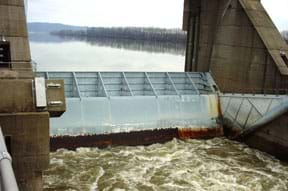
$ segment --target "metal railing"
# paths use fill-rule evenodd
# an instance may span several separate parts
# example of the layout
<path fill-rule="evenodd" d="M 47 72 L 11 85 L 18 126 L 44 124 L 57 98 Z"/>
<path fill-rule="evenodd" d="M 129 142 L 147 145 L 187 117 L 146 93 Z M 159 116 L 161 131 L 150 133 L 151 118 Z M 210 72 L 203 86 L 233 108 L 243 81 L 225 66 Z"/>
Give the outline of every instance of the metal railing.
<path fill-rule="evenodd" d="M 12 159 L 10 155 L 7 150 L 4 138 L 1 127 L 0 128 L 0 191 L 17 191 L 19 190 L 17 184 L 14 172 L 12 166 Z"/>
<path fill-rule="evenodd" d="M 209 77 L 209 73 L 183 72 L 38 72 L 37 76 L 46 78 L 47 79 L 64 79 L 65 93 L 66 97 L 103 97 L 126 96 L 154 96 L 156 97 L 161 96 L 174 95 L 178 96 L 187 95 L 215 94 L 214 83 Z"/>

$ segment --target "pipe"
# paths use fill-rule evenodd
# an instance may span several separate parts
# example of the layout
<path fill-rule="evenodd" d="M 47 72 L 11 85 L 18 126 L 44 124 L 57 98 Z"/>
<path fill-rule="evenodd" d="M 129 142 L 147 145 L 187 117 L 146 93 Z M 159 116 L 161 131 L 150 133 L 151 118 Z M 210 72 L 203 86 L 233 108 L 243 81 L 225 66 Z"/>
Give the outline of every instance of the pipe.
<path fill-rule="evenodd" d="M 247 128 L 241 133 L 237 136 L 237 138 L 241 138 L 250 134 L 254 132 L 259 128 L 267 124 L 272 121 L 281 116 L 287 112 L 288 112 L 288 100 L 287 98 L 283 100 L 283 103 L 278 106 L 274 108 L 265 115 L 254 124 L 249 127 L 245 127 Z"/>
<path fill-rule="evenodd" d="M 16 180 L 13 170 L 12 165 L 12 160 L 10 155 L 7 151 L 6 145 L 4 139 L 4 138 L 1 127 L 0 128 L 0 170 L 1 190 L 4 191 L 19 191 Z"/>

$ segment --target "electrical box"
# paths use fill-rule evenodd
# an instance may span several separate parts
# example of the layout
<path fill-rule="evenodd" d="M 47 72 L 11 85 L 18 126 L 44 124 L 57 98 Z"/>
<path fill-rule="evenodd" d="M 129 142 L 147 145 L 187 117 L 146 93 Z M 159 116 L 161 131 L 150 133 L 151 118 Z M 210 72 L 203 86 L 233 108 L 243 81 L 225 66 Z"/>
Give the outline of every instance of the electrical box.
<path fill-rule="evenodd" d="M 46 91 L 47 105 L 47 109 L 50 114 L 51 117 L 60 117 L 66 110 L 66 106 L 64 90 L 64 81 L 62 80 L 46 80 Z"/>

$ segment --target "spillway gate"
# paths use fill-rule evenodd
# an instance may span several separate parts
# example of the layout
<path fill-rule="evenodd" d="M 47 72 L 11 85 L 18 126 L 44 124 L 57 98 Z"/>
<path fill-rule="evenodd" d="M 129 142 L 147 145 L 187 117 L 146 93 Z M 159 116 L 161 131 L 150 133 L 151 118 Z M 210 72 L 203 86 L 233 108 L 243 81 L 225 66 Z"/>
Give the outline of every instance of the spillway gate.
<path fill-rule="evenodd" d="M 188 73 L 180 72 L 38 72 L 37 76 L 49 79 L 64 79 L 67 110 L 61 118 L 57 119 L 51 119 L 51 127 L 50 134 L 53 136 L 63 136 L 96 135 L 137 132 L 170 129 L 179 129 L 200 132 L 210 130 L 214 132 L 211 137 L 215 136 L 215 129 L 219 127 L 218 121 L 219 113 L 219 105 L 217 93 L 217 87 L 209 73 L 187 72 Z"/>

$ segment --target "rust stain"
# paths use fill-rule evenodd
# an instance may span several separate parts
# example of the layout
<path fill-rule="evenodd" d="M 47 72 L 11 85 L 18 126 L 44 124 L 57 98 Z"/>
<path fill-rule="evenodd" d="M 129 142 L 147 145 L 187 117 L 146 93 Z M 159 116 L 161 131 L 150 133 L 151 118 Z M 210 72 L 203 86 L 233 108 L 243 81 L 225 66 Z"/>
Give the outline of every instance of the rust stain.
<path fill-rule="evenodd" d="M 222 136 L 224 135 L 222 127 L 219 127 L 215 128 L 182 128 L 178 129 L 178 137 L 181 139 L 205 139 L 217 137 Z"/>
<path fill-rule="evenodd" d="M 222 122 L 223 116 L 221 104 L 220 96 L 217 96 L 217 102 L 218 116 Z"/>
<path fill-rule="evenodd" d="M 55 136 L 50 138 L 50 151 L 56 151 L 57 149 L 64 148 L 71 150 L 74 150 L 79 147 L 95 147 L 104 148 L 111 145 L 117 146 L 122 145 L 132 146 L 141 145 L 150 145 L 156 143 L 163 143 L 169 141 L 178 136 L 177 129 L 171 129 L 150 130 L 125 133 L 104 134 L 100 135 L 92 135 L 70 136 Z"/>
<path fill-rule="evenodd" d="M 208 98 L 209 102 L 209 114 L 210 112 L 209 116 L 212 117 L 218 117 L 220 113 L 219 112 L 219 103 L 218 101 L 219 97 L 215 95 L 210 95 L 208 96 L 209 100 Z"/>
<path fill-rule="evenodd" d="M 201 139 L 212 138 L 216 137 L 223 136 L 223 130 L 221 126 L 216 128 L 185 128 L 157 129 L 153 130 L 137 131 L 126 133 L 116 133 L 112 134 L 92 135 L 70 136 L 55 136 L 50 138 L 50 151 L 56 151 L 57 149 L 64 148 L 71 150 L 74 150 L 79 147 L 93 147 L 104 148 L 108 146 L 118 146 L 123 145 L 127 146 L 146 145 L 150 145 L 156 143 L 164 143 L 173 139 L 173 138 L 186 139 L 192 138 L 197 139 Z"/>

